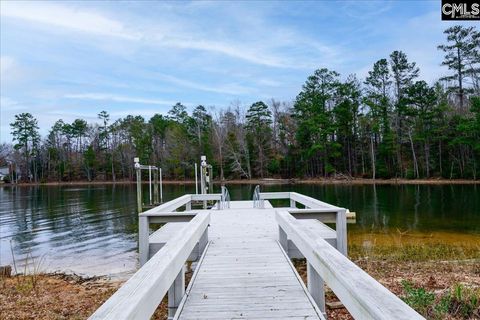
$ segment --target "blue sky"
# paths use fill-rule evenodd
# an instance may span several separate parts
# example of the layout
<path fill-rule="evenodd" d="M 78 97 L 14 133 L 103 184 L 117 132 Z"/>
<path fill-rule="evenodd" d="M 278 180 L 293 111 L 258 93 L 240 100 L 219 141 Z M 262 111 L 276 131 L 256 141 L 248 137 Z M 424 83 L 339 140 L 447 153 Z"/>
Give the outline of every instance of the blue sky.
<path fill-rule="evenodd" d="M 226 107 L 236 100 L 247 105 L 259 100 L 274 99 L 292 102 L 306 79 L 315 69 L 324 67 L 338 71 L 345 77 L 352 72 L 363 78 L 375 61 L 388 56 L 393 50 L 402 50 L 421 67 L 421 78 L 431 83 L 448 71 L 440 65 L 443 56 L 435 47 L 445 39 L 442 31 L 453 23 L 440 20 L 440 0 L 430 1 L 291 1 L 253 1 L 231 2 L 224 1 L 160 2 L 147 1 L 125 2 L 96 1 L 80 2 L 65 1 L 39 2 L 0 1 L 0 117 L 0 142 L 11 141 L 9 124 L 17 113 L 29 112 L 38 118 L 42 135 L 46 134 L 53 123 L 59 119 L 70 122 L 79 117 L 93 123 L 101 110 L 108 110 L 113 120 L 133 113 L 149 117 L 156 113 L 166 113 L 178 100 L 190 108 L 200 104 L 217 109 Z"/>

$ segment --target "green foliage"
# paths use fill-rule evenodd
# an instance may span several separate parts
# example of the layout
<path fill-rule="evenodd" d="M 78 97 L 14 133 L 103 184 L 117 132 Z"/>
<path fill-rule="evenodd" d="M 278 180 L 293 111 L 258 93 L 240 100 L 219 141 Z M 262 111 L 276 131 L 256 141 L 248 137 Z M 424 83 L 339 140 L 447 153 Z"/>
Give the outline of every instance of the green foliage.
<path fill-rule="evenodd" d="M 401 283 L 405 294 L 403 300 L 414 309 L 428 319 L 444 319 L 449 315 L 455 317 L 460 317 L 463 319 L 470 319 L 480 311 L 480 288 L 475 288 L 467 287 L 461 284 L 455 284 L 452 288 L 442 295 L 438 297 L 432 292 L 422 287 L 416 287 L 409 281 L 403 279 Z"/>
<path fill-rule="evenodd" d="M 15 116 L 15 121 L 10 124 L 12 131 L 13 141 L 16 142 L 13 147 L 17 150 L 21 150 L 24 160 L 23 169 L 25 174 L 24 179 L 29 178 L 32 171 L 30 159 L 37 154 L 40 137 L 38 130 L 39 129 L 37 120 L 29 113 L 22 113 Z M 37 180 L 36 170 L 33 170 L 33 178 Z"/>
<path fill-rule="evenodd" d="M 426 315 L 428 310 L 432 307 L 435 300 L 435 294 L 421 287 L 416 289 L 411 282 L 404 280 L 401 282 L 405 295 L 403 299 L 407 304 L 417 311 L 423 315 Z"/>
<path fill-rule="evenodd" d="M 445 54 L 442 65 L 447 66 L 449 70 L 452 70 L 452 74 L 442 78 L 442 80 L 453 82 L 453 85 L 449 85 L 448 90 L 454 93 L 456 98 L 459 100 L 460 108 L 464 107 L 465 97 L 467 93 L 472 93 L 480 94 L 478 80 L 478 73 L 480 66 L 480 39 L 480 34 L 474 26 L 468 27 L 457 25 L 446 29 L 444 33 L 447 37 L 447 44 L 439 45 L 438 49 L 443 51 Z M 477 84 L 472 88 L 465 88 L 465 83 L 468 79 Z"/>

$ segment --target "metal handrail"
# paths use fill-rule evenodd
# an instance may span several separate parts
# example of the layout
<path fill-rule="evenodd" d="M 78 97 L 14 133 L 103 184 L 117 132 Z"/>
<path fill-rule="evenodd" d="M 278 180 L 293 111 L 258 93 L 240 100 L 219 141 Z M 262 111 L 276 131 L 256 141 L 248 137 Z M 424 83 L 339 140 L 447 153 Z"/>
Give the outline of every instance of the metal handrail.
<path fill-rule="evenodd" d="M 227 187 L 223 186 L 221 188 L 222 199 L 221 200 L 221 208 L 223 209 L 230 208 L 230 195 L 228 190 Z"/>
<path fill-rule="evenodd" d="M 260 185 L 256 185 L 255 190 L 254 188 L 253 199 L 254 208 L 256 208 L 260 207 Z"/>

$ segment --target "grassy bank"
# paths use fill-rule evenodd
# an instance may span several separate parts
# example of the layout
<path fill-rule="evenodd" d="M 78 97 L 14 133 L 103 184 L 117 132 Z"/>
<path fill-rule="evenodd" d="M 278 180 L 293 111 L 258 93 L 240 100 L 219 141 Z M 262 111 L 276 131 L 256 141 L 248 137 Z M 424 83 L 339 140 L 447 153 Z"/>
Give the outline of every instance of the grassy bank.
<path fill-rule="evenodd" d="M 353 261 L 387 288 L 428 319 L 450 319 L 454 320 L 467 319 L 480 319 L 480 260 L 473 261 L 431 261 L 411 262 L 384 259 L 380 260 L 363 258 Z M 327 287 L 326 291 L 327 313 L 330 319 L 353 319 L 346 309 L 339 303 L 337 297 Z M 306 265 L 304 260 L 295 260 L 294 265 L 306 284 Z"/>
<path fill-rule="evenodd" d="M 60 273 L 20 275 L 9 277 L 0 277 L 0 299 L 1 303 L 0 314 L 0 320 L 35 319 L 53 320 L 66 319 L 86 319 L 110 297 L 125 281 L 112 281 L 105 277 L 92 277 L 88 278 Z M 151 319 L 156 320 L 168 320 L 168 302 L 166 296 L 159 305 Z M 193 272 L 189 266 L 185 276 L 187 286 L 193 273 Z"/>
<path fill-rule="evenodd" d="M 429 319 L 480 319 L 480 255 L 479 242 L 473 245 L 465 244 L 431 244 L 423 245 L 405 242 L 403 246 L 379 244 L 369 247 L 353 244 L 349 246 L 351 259 L 364 270 L 390 290 L 399 296 L 415 309 Z M 123 283 L 99 277 L 89 278 L 59 274 L 38 274 L 27 276 L 16 276 L 8 278 L 0 278 L 0 298 L 2 305 L 1 319 L 86 319 Z M 327 309 L 330 319 L 352 319 L 348 312 L 338 301 L 334 294 L 327 289 Z M 167 306 L 165 298 L 157 310 L 153 319 L 167 319 Z M 304 260 L 295 260 L 294 264 L 302 277 L 306 282 L 306 265 Z M 187 284 L 192 274 L 187 273 Z"/>
<path fill-rule="evenodd" d="M 439 236 L 420 237 L 414 234 L 408 236 L 404 235 L 366 234 L 349 238 L 349 256 L 356 264 L 387 288 L 401 298 L 414 309 L 428 319 L 449 319 L 453 320 L 468 319 L 480 319 L 480 237 L 472 235 L 465 235 L 448 244 L 443 234 L 443 242 L 439 242 Z M 353 319 L 346 309 L 338 301 L 334 293 L 326 288 L 327 313 L 331 319 Z M 294 265 L 306 284 L 306 260 L 295 260 Z"/>

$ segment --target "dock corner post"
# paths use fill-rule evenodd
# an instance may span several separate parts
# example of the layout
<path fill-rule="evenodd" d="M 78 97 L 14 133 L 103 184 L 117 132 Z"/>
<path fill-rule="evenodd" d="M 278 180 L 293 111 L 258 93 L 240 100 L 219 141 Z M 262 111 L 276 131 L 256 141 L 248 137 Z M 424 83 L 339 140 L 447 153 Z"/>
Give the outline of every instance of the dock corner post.
<path fill-rule="evenodd" d="M 292 199 L 290 199 L 290 208 L 296 208 L 296 201 Z"/>
<path fill-rule="evenodd" d="M 288 256 L 288 238 L 286 232 L 281 228 L 283 227 L 279 226 L 279 242 L 281 246 L 282 246 L 284 250 L 287 254 Z"/>
<path fill-rule="evenodd" d="M 346 209 L 341 208 L 343 209 L 341 209 L 337 211 L 336 220 L 336 228 L 337 246 L 337 250 L 341 252 L 343 255 L 347 257 L 348 252 L 347 251 L 348 244 L 347 239 L 347 228 L 346 213 Z"/>
<path fill-rule="evenodd" d="M 185 293 L 185 266 L 182 266 L 181 270 L 175 279 L 168 291 L 168 319 L 170 320 L 174 318 L 175 314 L 180 303 Z"/>
<path fill-rule="evenodd" d="M 307 260 L 307 287 L 310 294 L 322 313 L 325 318 L 327 317 L 326 313 L 325 304 L 325 294 L 324 281 L 318 273 Z"/>
<path fill-rule="evenodd" d="M 139 219 L 139 254 L 140 266 L 142 266 L 148 261 L 149 253 L 149 220 L 148 216 L 140 216 Z"/>

